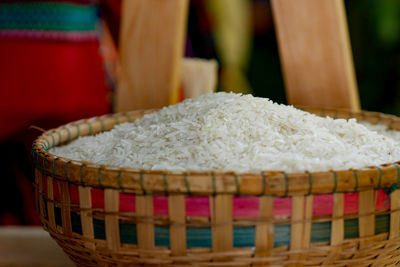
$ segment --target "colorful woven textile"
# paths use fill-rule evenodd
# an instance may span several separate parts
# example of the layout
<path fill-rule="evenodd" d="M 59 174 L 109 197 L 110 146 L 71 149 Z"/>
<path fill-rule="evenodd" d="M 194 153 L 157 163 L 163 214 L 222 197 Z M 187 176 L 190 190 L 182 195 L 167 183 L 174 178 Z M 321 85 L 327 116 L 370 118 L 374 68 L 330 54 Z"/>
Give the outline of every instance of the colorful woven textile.
<path fill-rule="evenodd" d="M 95 39 L 97 38 L 98 18 L 98 7 L 94 4 L 81 4 L 58 2 L 20 2 L 16 3 L 4 3 L 0 4 L 0 37 L 18 37 L 34 39 L 45 39 L 68 40 L 74 41 Z"/>

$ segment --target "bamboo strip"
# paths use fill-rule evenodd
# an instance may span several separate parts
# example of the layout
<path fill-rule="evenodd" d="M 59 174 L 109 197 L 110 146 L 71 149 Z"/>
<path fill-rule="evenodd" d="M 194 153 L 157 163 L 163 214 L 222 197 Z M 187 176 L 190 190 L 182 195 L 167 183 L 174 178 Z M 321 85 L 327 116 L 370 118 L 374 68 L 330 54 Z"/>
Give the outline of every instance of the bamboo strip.
<path fill-rule="evenodd" d="M 302 248 L 309 248 L 311 243 L 311 230 L 312 224 L 311 220 L 313 216 L 313 195 L 310 195 L 305 197 L 305 215 L 304 219 L 307 220 L 309 220 L 304 223 L 303 238 L 303 244 Z"/>
<path fill-rule="evenodd" d="M 218 195 L 210 198 L 210 207 L 211 223 L 221 223 L 218 225 L 212 225 L 212 249 L 214 252 L 231 250 L 233 247 L 233 226 L 228 222 L 231 222 L 233 217 L 233 197 L 229 195 Z M 229 224 L 223 224 L 227 222 Z"/>
<path fill-rule="evenodd" d="M 49 200 L 47 203 L 47 209 L 48 215 L 49 225 L 52 229 L 56 229 L 55 215 L 54 210 L 54 205 L 53 201 L 54 199 L 54 195 L 53 178 L 49 177 L 47 177 L 47 196 Z"/>
<path fill-rule="evenodd" d="M 297 222 L 296 223 L 292 222 L 291 224 L 290 237 L 290 250 L 298 250 L 303 248 L 304 240 L 304 232 L 305 226 L 304 228 L 305 223 L 301 223 Z M 305 216 L 305 197 L 301 195 L 302 196 L 292 196 L 292 209 L 291 220 L 296 221 L 303 220 Z M 290 260 L 296 261 L 301 260 L 301 256 L 297 254 L 292 254 L 294 255 L 290 255 Z M 288 265 L 291 266 L 297 266 L 295 265 Z"/>
<path fill-rule="evenodd" d="M 332 246 L 340 245 L 342 242 L 344 238 L 344 219 L 340 217 L 342 217 L 344 213 L 344 194 L 342 193 L 337 193 L 333 195 L 334 197 L 333 212 L 332 217 L 337 217 L 341 219 L 334 219 L 332 220 L 331 231 L 331 238 L 330 242 Z"/>
<path fill-rule="evenodd" d="M 92 239 L 94 239 L 94 233 L 93 222 L 92 211 L 90 210 L 92 207 L 91 192 L 91 188 L 89 187 L 85 187 L 79 186 L 78 190 L 79 194 L 79 205 L 82 210 L 81 209 L 80 217 L 81 215 L 82 234 L 85 238 Z M 84 245 L 86 247 L 94 250 L 95 248 L 95 243 L 91 242 L 85 242 Z"/>
<path fill-rule="evenodd" d="M 365 214 L 374 212 L 375 208 L 375 190 L 368 190 L 366 191 L 359 192 L 359 236 L 364 237 L 373 236 L 375 233 L 375 217 L 372 213 L 372 215 L 365 216 Z M 369 241 L 360 241 L 360 248 L 363 248 L 369 245 Z"/>
<path fill-rule="evenodd" d="M 258 223 L 256 227 L 255 246 L 256 251 L 255 254 L 256 257 L 266 256 L 270 254 L 269 250 L 273 248 L 274 236 L 274 227 L 273 223 L 269 222 Z M 273 218 L 273 198 L 269 196 L 260 196 L 259 199 L 259 217 L 267 220 Z"/>
<path fill-rule="evenodd" d="M 115 213 L 119 211 L 119 191 L 111 189 L 104 189 L 104 205 L 105 211 L 112 214 L 105 214 L 105 228 L 107 247 L 113 250 L 119 250 L 120 246 L 120 241 L 119 220 L 118 215 Z"/>
<path fill-rule="evenodd" d="M 63 231 L 64 235 L 72 235 L 71 214 L 70 203 L 70 199 L 69 186 L 68 182 L 61 181 L 59 182 L 58 182 L 61 201 L 65 204 L 61 206 L 62 225 Z"/>
<path fill-rule="evenodd" d="M 186 255 L 186 229 L 185 225 L 173 225 L 176 223 L 184 224 L 186 221 L 185 210 L 186 212 L 185 203 L 185 195 L 170 195 L 168 198 L 168 202 L 169 218 L 171 222 L 170 231 L 170 240 L 171 256 L 181 256 Z"/>
<path fill-rule="evenodd" d="M 142 222 L 144 223 L 137 223 L 137 235 L 138 247 L 141 249 L 153 249 L 155 246 L 154 241 L 155 243 L 154 234 L 154 225 L 150 223 Z M 153 216 L 153 197 L 145 195 L 137 195 L 135 201 L 136 208 L 136 212 L 138 216 Z"/>
<path fill-rule="evenodd" d="M 109 166 L 102 167 L 102 175 L 101 186 L 109 188 L 119 189 L 121 185 L 118 181 L 122 181 L 125 190 L 135 193 L 142 193 L 142 185 L 140 177 L 141 173 L 147 178 L 142 182 L 148 193 L 165 193 L 164 181 L 163 176 L 167 174 L 168 190 L 169 193 L 188 193 L 188 188 L 186 187 L 185 174 L 190 182 L 190 191 L 194 194 L 222 194 L 226 193 L 231 194 L 236 194 L 239 187 L 241 194 L 252 195 L 259 195 L 261 191 L 260 187 L 263 177 L 258 174 L 233 173 L 229 172 L 215 174 L 215 184 L 224 186 L 218 186 L 214 188 L 210 172 L 186 172 L 178 173 L 146 170 L 140 171 L 136 169 L 120 168 Z M 307 173 L 297 173 L 287 174 L 287 180 L 282 172 L 266 171 L 265 176 L 267 180 L 264 193 L 268 194 L 281 196 L 286 193 L 286 188 L 289 196 L 297 194 L 307 194 L 309 190 L 309 178 Z M 372 189 L 376 187 L 379 183 L 379 178 L 376 169 L 369 169 L 357 170 L 358 176 L 358 184 L 354 176 L 354 171 L 350 170 L 337 172 L 337 191 L 341 192 L 345 191 L 350 192 L 354 192 L 356 185 L 359 190 Z M 84 182 L 87 186 L 92 185 L 99 186 L 98 171 L 101 165 L 91 164 L 83 164 L 71 161 L 68 166 L 69 174 L 69 180 L 74 183 L 84 185 L 80 178 L 81 167 L 83 171 Z M 333 180 L 332 173 L 328 172 L 317 172 L 312 174 L 313 180 L 313 193 L 328 193 L 333 191 L 335 187 Z M 381 180 L 381 187 L 388 187 L 397 181 L 397 170 L 393 165 L 381 166 L 382 173 Z M 56 163 L 56 170 L 57 176 L 63 177 L 66 162 L 60 159 Z M 121 173 L 121 179 L 119 179 L 119 173 Z M 235 181 L 235 175 L 237 179 L 237 184 Z"/>
<path fill-rule="evenodd" d="M 400 211 L 394 211 L 390 216 L 390 229 L 389 238 L 392 239 L 398 238 L 400 235 L 399 226 L 400 228 Z M 393 210 L 398 210 L 400 207 L 400 190 L 397 189 L 390 194 L 390 209 Z"/>
<path fill-rule="evenodd" d="M 40 216 L 45 217 L 45 208 L 44 199 L 42 194 L 40 194 L 39 197 L 38 201 L 39 209 Z M 39 192 L 43 192 L 43 175 L 41 174 L 39 174 L 37 178 L 38 182 Z"/>

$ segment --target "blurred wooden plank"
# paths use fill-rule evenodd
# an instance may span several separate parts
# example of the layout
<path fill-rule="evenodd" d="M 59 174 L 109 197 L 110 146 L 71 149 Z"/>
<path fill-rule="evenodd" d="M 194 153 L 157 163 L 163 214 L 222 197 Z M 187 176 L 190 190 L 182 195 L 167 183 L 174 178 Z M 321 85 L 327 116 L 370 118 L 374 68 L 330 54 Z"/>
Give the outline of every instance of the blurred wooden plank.
<path fill-rule="evenodd" d="M 166 1 L 154 0 L 122 0 L 122 6 L 120 40 L 120 61 L 121 65 L 117 89 L 116 108 L 117 112 L 139 109 L 160 108 L 169 104 L 170 98 L 176 99 L 180 84 L 180 76 L 181 60 L 183 55 L 188 4 L 188 0 L 170 0 Z"/>
<path fill-rule="evenodd" d="M 66 267 L 75 266 L 72 262 L 51 237 L 40 227 L 0 227 L 0 266 L 30 266 L 57 267 L 55 266 Z"/>
<path fill-rule="evenodd" d="M 349 37 L 343 0 L 272 0 L 272 6 L 280 53 L 286 88 L 287 97 L 289 104 L 337 108 L 346 108 L 357 111 L 360 107 Z"/>

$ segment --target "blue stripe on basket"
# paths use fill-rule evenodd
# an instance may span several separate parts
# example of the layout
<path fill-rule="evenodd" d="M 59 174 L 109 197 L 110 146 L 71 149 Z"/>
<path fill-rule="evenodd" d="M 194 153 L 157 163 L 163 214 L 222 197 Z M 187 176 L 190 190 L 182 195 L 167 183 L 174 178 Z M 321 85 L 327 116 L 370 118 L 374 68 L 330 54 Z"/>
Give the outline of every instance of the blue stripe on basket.
<path fill-rule="evenodd" d="M 325 242 L 330 241 L 331 236 L 330 232 L 331 226 L 331 222 L 323 222 L 319 223 L 312 223 L 311 236 L 311 242 Z"/>
<path fill-rule="evenodd" d="M 105 224 L 104 220 L 96 219 L 94 217 L 93 221 L 94 233 L 94 237 L 97 239 L 101 239 L 105 240 Z"/>
<path fill-rule="evenodd" d="M 274 247 L 278 246 L 289 245 L 290 241 L 290 225 L 286 224 L 288 225 L 276 225 L 274 228 Z"/>
<path fill-rule="evenodd" d="M 120 229 L 120 237 L 121 243 L 136 244 L 137 244 L 137 238 L 136 225 L 134 224 L 124 224 L 120 223 L 119 225 Z"/>
<path fill-rule="evenodd" d="M 72 231 L 74 232 L 82 235 L 82 227 L 81 222 L 80 215 L 74 212 L 71 212 L 71 219 Z"/>
<path fill-rule="evenodd" d="M 349 220 L 344 220 L 344 238 L 346 239 L 355 238 L 359 237 L 358 228 L 358 219 L 347 219 Z"/>
<path fill-rule="evenodd" d="M 390 215 L 388 214 L 386 215 L 382 215 L 376 216 L 375 227 L 375 234 L 379 234 L 388 232 L 390 227 Z"/>
<path fill-rule="evenodd" d="M 158 246 L 169 247 L 169 227 L 165 226 L 156 226 L 154 227 L 155 239 L 155 245 Z"/>
<path fill-rule="evenodd" d="M 57 226 L 62 226 L 61 210 L 62 209 L 58 207 L 54 207 L 55 221 L 55 222 Z"/>
<path fill-rule="evenodd" d="M 255 244 L 255 226 L 251 226 L 247 227 L 234 227 L 233 231 L 234 243 L 234 247 L 253 247 Z"/>
<path fill-rule="evenodd" d="M 187 227 L 187 248 L 212 248 L 211 227 Z M 255 243 L 255 226 L 247 226 L 243 227 L 233 227 L 234 247 L 253 247 Z M 312 223 L 311 243 L 330 241 L 331 222 Z M 274 228 L 274 247 L 288 245 L 290 244 L 290 224 L 284 225 L 276 225 Z M 137 238 L 136 225 L 119 223 L 121 243 L 137 244 Z M 169 247 L 169 226 L 154 226 L 155 236 L 155 246 Z M 358 238 L 358 219 L 348 219 L 344 221 L 344 239 Z M 385 233 L 389 231 L 390 219 L 390 215 L 378 215 L 375 220 L 375 234 Z M 105 227 L 104 220 L 98 219 L 93 219 L 94 233 L 96 239 L 105 239 Z M 72 232 L 82 234 L 80 215 L 71 211 Z M 61 213 L 61 208 L 55 206 L 54 210 L 55 214 L 55 221 L 58 226 L 62 226 Z"/>
<path fill-rule="evenodd" d="M 204 247 L 209 248 L 212 246 L 211 235 L 211 228 L 209 227 L 195 227 L 197 228 L 192 227 L 188 227 L 187 230 L 187 247 L 189 248 L 200 247 Z"/>

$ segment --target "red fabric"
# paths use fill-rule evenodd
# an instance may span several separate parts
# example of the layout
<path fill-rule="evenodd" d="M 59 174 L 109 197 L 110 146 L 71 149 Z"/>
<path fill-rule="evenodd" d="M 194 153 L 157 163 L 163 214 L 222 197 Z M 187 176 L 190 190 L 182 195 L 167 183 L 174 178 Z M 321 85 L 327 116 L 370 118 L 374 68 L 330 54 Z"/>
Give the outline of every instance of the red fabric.
<path fill-rule="evenodd" d="M 98 50 L 98 42 L 94 41 L 80 42 L 65 42 L 19 39 L 0 39 L 0 125 L 0 140 L 11 135 L 18 130 L 35 121 L 48 118 L 59 118 L 60 122 L 69 121 L 106 113 L 110 110 L 107 99 L 107 89 L 105 84 L 101 58 Z"/>

